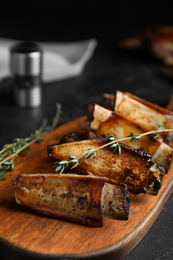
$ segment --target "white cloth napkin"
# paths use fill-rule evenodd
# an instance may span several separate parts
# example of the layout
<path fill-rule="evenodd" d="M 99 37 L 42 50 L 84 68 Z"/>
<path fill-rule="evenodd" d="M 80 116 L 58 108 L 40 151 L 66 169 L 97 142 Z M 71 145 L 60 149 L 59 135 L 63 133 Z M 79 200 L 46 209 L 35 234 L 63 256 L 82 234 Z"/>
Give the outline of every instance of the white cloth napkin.
<path fill-rule="evenodd" d="M 97 45 L 97 40 L 95 39 L 83 40 L 85 41 L 66 43 L 50 43 L 38 42 L 42 48 L 43 52 L 43 82 L 47 83 L 47 82 L 60 80 L 80 75 L 82 72 L 87 61 L 91 58 L 94 51 Z M 18 42 L 17 40 L 5 39 L 0 39 L 0 79 L 1 79 L 10 75 L 9 64 L 9 60 L 10 56 L 9 49 L 14 43 Z"/>

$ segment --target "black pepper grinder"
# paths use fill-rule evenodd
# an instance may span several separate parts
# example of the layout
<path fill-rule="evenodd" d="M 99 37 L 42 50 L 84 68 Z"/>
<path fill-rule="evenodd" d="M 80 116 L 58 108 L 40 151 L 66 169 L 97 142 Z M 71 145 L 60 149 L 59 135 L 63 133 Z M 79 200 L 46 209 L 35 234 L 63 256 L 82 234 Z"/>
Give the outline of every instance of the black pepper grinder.
<path fill-rule="evenodd" d="M 41 106 L 42 100 L 42 91 L 41 86 L 42 78 L 41 80 L 42 72 L 42 51 L 39 45 L 33 42 L 23 42 L 13 45 L 10 49 L 10 65 L 11 71 L 13 75 L 14 93 L 14 103 L 20 107 L 28 107 L 28 108 Z"/>

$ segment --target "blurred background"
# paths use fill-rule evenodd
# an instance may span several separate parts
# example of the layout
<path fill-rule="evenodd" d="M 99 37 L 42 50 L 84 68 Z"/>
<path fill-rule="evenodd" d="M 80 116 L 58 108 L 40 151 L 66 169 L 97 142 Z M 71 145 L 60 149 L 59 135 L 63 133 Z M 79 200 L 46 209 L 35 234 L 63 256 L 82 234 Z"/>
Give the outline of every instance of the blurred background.
<path fill-rule="evenodd" d="M 110 27 L 115 29 L 113 37 L 118 33 L 126 31 L 131 27 L 139 28 L 153 24 L 169 24 L 173 23 L 172 12 L 169 1 L 149 1 L 131 1 L 127 0 L 121 1 L 72 1 L 39 0 L 33 1 L 34 0 L 18 2 L 20 1 L 1 1 L 1 13 L 0 17 L 1 25 L 1 36 L 6 37 L 8 36 L 22 38 L 52 40 L 67 39 L 88 37 L 90 36 L 101 37 L 101 31 L 105 34 Z M 74 25 L 70 28 L 63 31 L 63 26 L 69 23 Z M 15 30 L 10 29 L 10 25 L 16 25 Z M 9 26 L 3 29 L 4 24 Z M 84 25 L 86 29 L 82 29 Z"/>

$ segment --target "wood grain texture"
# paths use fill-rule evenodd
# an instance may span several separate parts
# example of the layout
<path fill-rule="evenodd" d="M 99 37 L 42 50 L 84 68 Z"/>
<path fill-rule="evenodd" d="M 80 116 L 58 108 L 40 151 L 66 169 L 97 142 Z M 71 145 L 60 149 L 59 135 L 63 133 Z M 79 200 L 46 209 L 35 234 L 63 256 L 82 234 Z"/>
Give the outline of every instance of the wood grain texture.
<path fill-rule="evenodd" d="M 14 248 L 16 252 L 34 257 L 38 256 L 52 259 L 56 257 L 56 259 L 78 259 L 97 258 L 112 254 L 117 259 L 121 259 L 139 242 L 149 229 L 160 212 L 163 206 L 172 192 L 173 188 L 173 165 L 164 178 L 162 186 L 157 196 L 152 196 L 144 194 L 134 195 L 130 195 L 131 204 L 130 205 L 129 221 L 110 220 L 105 218 L 103 227 L 87 227 L 79 224 L 40 215 L 29 209 L 16 204 L 14 198 L 12 179 L 23 173 L 47 173 L 54 172 L 52 167 L 54 160 L 47 155 L 47 146 L 58 142 L 63 135 L 70 132 L 82 133 L 81 124 L 84 118 L 80 118 L 59 127 L 52 132 L 45 136 L 44 141 L 40 144 L 32 144 L 30 153 L 26 156 L 20 156 L 15 160 L 16 164 L 16 169 L 6 174 L 7 179 L 0 182 L 0 214 L 1 218 L 0 225 L 0 243 L 4 243 L 11 253 L 9 259 L 15 259 L 13 254 Z"/>

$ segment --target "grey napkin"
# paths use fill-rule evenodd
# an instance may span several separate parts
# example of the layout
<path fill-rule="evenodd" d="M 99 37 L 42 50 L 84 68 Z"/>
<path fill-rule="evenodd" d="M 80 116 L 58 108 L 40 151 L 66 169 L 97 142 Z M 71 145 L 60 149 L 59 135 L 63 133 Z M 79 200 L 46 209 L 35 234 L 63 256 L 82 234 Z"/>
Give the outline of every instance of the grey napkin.
<path fill-rule="evenodd" d="M 43 50 L 43 82 L 47 82 L 60 80 L 80 75 L 82 72 L 87 61 L 91 58 L 96 47 L 97 43 L 96 39 L 90 39 L 85 41 L 66 43 L 50 43 L 38 42 Z M 9 49 L 14 43 L 18 42 L 17 40 L 5 39 L 0 38 L 0 79 L 1 79 L 10 75 L 9 64 Z"/>

